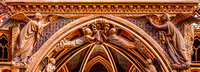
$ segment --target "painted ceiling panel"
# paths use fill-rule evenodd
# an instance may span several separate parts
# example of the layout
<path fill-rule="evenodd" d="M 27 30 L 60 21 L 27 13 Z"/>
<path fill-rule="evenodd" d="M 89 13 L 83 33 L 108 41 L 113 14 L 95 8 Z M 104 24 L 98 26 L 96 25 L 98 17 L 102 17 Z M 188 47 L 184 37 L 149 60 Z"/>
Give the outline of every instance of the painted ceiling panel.
<path fill-rule="evenodd" d="M 91 54 L 92 55 L 97 52 L 101 52 L 105 54 L 106 54 L 106 53 L 101 45 L 96 45 L 96 46 Z"/>
<path fill-rule="evenodd" d="M 119 63 L 119 64 L 125 71 L 126 69 L 127 68 L 129 63 L 130 63 L 125 57 L 118 52 L 116 50 L 116 53 L 118 57 L 117 56 Z"/>
<path fill-rule="evenodd" d="M 70 61 L 68 62 L 71 69 L 71 70 L 75 69 L 78 65 L 78 64 L 80 57 L 81 52 L 79 52 L 79 53 L 75 55 L 72 59 L 68 60 Z"/>

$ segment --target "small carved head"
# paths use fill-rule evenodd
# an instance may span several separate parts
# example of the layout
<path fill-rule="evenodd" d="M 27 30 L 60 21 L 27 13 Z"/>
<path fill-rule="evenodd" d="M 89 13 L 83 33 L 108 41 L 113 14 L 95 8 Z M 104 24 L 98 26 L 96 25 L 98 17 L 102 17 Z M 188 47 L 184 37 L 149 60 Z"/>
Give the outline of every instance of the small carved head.
<path fill-rule="evenodd" d="M 85 34 L 88 35 L 92 36 L 90 35 L 92 35 L 92 30 L 91 32 L 90 28 L 86 28 L 85 30 Z"/>
<path fill-rule="evenodd" d="M 116 30 L 116 28 L 112 28 L 108 31 L 110 32 L 108 33 L 112 35 L 117 33 Z"/>
<path fill-rule="evenodd" d="M 161 20 L 164 21 L 170 21 L 170 17 L 169 14 L 165 13 L 161 16 Z"/>
<path fill-rule="evenodd" d="M 42 17 L 40 13 L 35 13 L 34 19 L 37 21 L 41 21 Z"/>
<path fill-rule="evenodd" d="M 148 65 L 152 65 L 153 64 L 151 59 L 147 59 L 146 61 Z"/>
<path fill-rule="evenodd" d="M 49 61 L 50 64 L 51 62 L 54 66 L 56 62 L 54 58 L 50 58 Z"/>

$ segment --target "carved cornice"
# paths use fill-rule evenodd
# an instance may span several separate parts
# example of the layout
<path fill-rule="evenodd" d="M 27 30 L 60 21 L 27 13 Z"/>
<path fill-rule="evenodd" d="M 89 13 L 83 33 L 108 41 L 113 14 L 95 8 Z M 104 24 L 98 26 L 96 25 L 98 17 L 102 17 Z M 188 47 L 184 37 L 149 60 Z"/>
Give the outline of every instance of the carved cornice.
<path fill-rule="evenodd" d="M 197 2 L 188 2 L 190 3 L 180 2 L 177 3 L 173 2 L 149 2 L 151 3 L 145 2 L 115 2 L 99 2 L 101 3 L 93 2 L 52 2 L 11 2 L 7 2 L 7 4 L 10 9 L 12 14 L 19 12 L 23 12 L 27 15 L 29 16 L 33 16 L 35 14 L 33 13 L 39 12 L 43 14 L 44 15 L 51 13 L 59 14 L 68 17 L 81 17 L 93 14 L 111 14 L 117 16 L 123 17 L 140 16 L 153 13 L 158 14 L 165 12 L 166 12 L 172 15 L 173 16 L 177 13 L 183 13 L 192 14 L 198 4 Z"/>

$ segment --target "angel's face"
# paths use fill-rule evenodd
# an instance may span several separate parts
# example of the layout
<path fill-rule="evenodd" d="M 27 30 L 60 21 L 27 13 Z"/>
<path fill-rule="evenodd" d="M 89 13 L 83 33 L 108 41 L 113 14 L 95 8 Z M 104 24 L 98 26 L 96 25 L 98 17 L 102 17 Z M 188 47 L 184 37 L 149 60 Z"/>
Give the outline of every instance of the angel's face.
<path fill-rule="evenodd" d="M 168 16 L 164 14 L 164 15 L 161 16 L 161 20 L 164 21 L 168 21 Z"/>
<path fill-rule="evenodd" d="M 92 33 L 92 32 L 88 27 L 85 31 L 86 35 L 90 35 L 91 37 Z"/>
<path fill-rule="evenodd" d="M 36 13 L 35 16 L 35 18 L 37 21 L 41 21 L 42 17 L 40 13 Z"/>
<path fill-rule="evenodd" d="M 41 15 L 39 15 L 35 18 L 39 21 L 42 19 Z"/>
<path fill-rule="evenodd" d="M 116 33 L 116 29 L 115 28 L 111 28 L 109 31 L 109 32 L 111 35 Z"/>
<path fill-rule="evenodd" d="M 151 65 L 152 64 L 152 60 L 150 59 L 145 60 L 147 61 L 147 63 Z"/>

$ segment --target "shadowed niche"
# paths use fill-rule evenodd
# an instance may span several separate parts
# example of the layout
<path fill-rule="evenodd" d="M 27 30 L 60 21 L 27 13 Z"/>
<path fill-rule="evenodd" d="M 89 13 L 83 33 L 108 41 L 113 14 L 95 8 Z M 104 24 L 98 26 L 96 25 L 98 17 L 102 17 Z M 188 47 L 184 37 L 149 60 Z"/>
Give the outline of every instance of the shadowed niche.
<path fill-rule="evenodd" d="M 99 62 L 95 64 L 94 64 L 89 71 L 90 72 L 108 72 L 105 66 Z"/>

